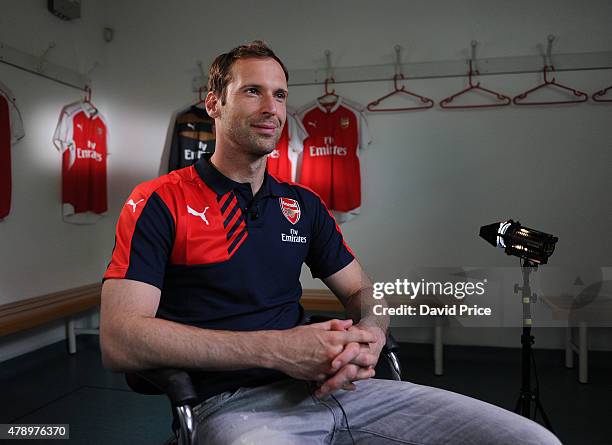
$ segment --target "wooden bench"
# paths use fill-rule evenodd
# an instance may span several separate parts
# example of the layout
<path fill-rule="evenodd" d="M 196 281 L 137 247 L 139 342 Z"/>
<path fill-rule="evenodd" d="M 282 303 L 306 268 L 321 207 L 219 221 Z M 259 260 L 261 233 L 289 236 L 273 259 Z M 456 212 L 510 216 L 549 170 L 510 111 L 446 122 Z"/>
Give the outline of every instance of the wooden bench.
<path fill-rule="evenodd" d="M 91 329 L 75 328 L 74 316 L 100 305 L 101 283 L 96 283 L 19 301 L 0 306 L 0 336 L 3 336 L 24 331 L 56 320 L 65 319 L 66 327 L 66 335 L 69 353 L 74 354 L 76 350 L 76 334 L 98 334 L 98 329 Z"/>

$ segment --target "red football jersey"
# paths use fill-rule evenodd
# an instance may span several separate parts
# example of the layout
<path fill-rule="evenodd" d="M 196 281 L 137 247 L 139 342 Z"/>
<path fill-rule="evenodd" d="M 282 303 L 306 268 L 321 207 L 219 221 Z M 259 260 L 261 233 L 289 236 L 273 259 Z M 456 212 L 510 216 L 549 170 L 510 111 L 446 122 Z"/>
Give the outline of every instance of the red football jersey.
<path fill-rule="evenodd" d="M 90 223 L 94 222 L 107 211 L 107 188 L 106 179 L 107 143 L 108 131 L 104 118 L 94 107 L 84 102 L 77 102 L 63 108 L 53 139 L 55 145 L 62 154 L 62 199 L 64 220 L 73 223 Z"/>
<path fill-rule="evenodd" d="M 268 171 L 278 179 L 291 182 L 295 181 L 296 175 L 296 170 L 298 158 L 301 151 L 303 142 L 308 135 L 298 119 L 292 113 L 288 112 L 287 119 L 282 131 L 281 136 L 276 148 L 268 155 L 267 166 Z"/>
<path fill-rule="evenodd" d="M 304 141 L 300 176 L 298 182 L 314 190 L 334 213 L 339 222 L 344 222 L 359 213 L 361 202 L 361 184 L 359 150 L 371 143 L 365 117 L 356 107 L 339 98 L 331 107 L 323 105 L 317 101 L 309 105 L 300 112 L 301 121 L 308 134 L 308 138 Z"/>
<path fill-rule="evenodd" d="M 18 110 L 15 104 L 15 100 L 10 93 L 0 88 L 0 220 L 4 218 L 9 214 L 11 205 L 12 180 L 11 169 L 11 145 L 15 143 L 24 136 L 23 128 L 21 118 Z"/>

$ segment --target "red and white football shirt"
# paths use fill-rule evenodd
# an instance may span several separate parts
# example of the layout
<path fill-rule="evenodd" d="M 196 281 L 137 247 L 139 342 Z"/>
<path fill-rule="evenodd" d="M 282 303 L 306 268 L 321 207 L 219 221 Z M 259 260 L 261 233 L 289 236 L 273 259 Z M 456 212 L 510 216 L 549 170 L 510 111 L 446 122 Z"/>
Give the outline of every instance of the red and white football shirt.
<path fill-rule="evenodd" d="M 298 158 L 303 146 L 303 141 L 308 135 L 298 119 L 293 113 L 287 112 L 287 119 L 282 131 L 277 147 L 268 155 L 267 166 L 268 172 L 280 180 L 291 182 L 295 181 L 297 164 Z"/>
<path fill-rule="evenodd" d="M 339 98 L 334 104 L 325 105 L 316 101 L 310 104 L 299 113 L 302 123 L 308 134 L 308 138 L 304 141 L 300 175 L 298 182 L 314 190 L 334 213 L 338 222 L 344 222 L 359 214 L 361 203 L 361 183 L 359 151 L 371 143 L 365 117 L 357 107 Z"/>
<path fill-rule="evenodd" d="M 62 192 L 63 216 L 65 221 L 78 224 L 94 222 L 107 211 L 107 186 L 106 182 L 107 142 L 108 132 L 104 117 L 92 105 L 84 102 L 78 102 L 66 106 L 62 111 L 53 139 L 54 144 L 62 154 Z"/>
<path fill-rule="evenodd" d="M 0 89 L 0 220 L 4 218 L 9 214 L 11 205 L 12 180 L 11 169 L 11 145 L 14 144 L 24 137 L 23 125 L 19 111 L 15 104 L 15 99 L 9 91 Z"/>

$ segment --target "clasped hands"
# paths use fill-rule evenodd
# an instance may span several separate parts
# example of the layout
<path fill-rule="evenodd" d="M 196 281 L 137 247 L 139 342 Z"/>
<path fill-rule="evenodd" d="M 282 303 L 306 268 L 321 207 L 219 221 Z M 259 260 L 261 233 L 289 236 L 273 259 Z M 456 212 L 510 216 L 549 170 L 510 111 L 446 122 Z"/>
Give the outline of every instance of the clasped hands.
<path fill-rule="evenodd" d="M 382 349 L 386 341 L 386 337 L 382 329 L 376 326 L 363 326 L 359 324 L 353 325 L 351 319 L 346 320 L 330 320 L 331 330 L 345 331 L 354 332 L 359 331 L 371 334 L 375 340 L 363 343 L 353 342 L 346 344 L 342 352 L 332 360 L 331 364 L 333 374 L 329 376 L 323 381 L 319 381 L 319 387 L 315 392 L 316 397 L 322 397 L 339 389 L 342 389 L 351 391 L 356 389 L 354 381 L 371 378 L 375 375 L 375 367 Z"/>
<path fill-rule="evenodd" d="M 284 371 L 298 379 L 315 381 L 319 385 L 314 395 L 320 398 L 332 393 L 340 389 L 349 390 L 356 390 L 355 381 L 373 377 L 375 373 L 374 369 L 381 351 L 386 341 L 386 335 L 380 327 L 366 324 L 361 322 L 353 326 L 352 320 L 333 320 L 294 328 L 293 335 L 287 338 L 287 360 L 291 356 L 292 366 Z"/>

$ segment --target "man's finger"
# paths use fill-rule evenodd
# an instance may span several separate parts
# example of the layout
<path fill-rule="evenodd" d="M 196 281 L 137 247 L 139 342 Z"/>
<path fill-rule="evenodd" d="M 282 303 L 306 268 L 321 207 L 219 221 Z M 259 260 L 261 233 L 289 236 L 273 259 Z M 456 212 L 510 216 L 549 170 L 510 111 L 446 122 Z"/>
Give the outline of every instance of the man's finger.
<path fill-rule="evenodd" d="M 368 343 L 375 343 L 377 340 L 376 336 L 372 333 L 368 331 L 362 330 L 352 330 L 345 333 L 347 342 Z"/>
<path fill-rule="evenodd" d="M 352 325 L 354 320 L 350 319 L 342 320 L 336 319 L 332 319 L 334 320 L 330 320 L 330 329 L 332 330 L 339 331 L 343 331 L 349 329 Z"/>
<path fill-rule="evenodd" d="M 354 358 L 349 362 L 362 367 L 372 367 L 376 365 L 379 358 L 368 350 L 361 349 L 361 352 Z"/>
<path fill-rule="evenodd" d="M 348 383 L 352 383 L 353 381 L 362 380 L 373 377 L 375 374 L 374 369 L 370 368 L 360 368 L 355 365 L 349 364 L 343 368 L 337 373 L 322 384 L 315 392 L 315 396 L 322 397 L 340 389 Z"/>
<path fill-rule="evenodd" d="M 345 346 L 343 351 L 333 359 L 331 364 L 332 368 L 332 373 L 338 370 L 358 357 L 361 353 L 361 346 L 357 343 L 350 343 Z"/>
<path fill-rule="evenodd" d="M 353 321 L 351 319 L 343 320 L 335 319 L 331 319 L 333 320 L 328 320 L 324 322 L 314 323 L 306 325 L 317 329 L 325 330 L 344 331 L 348 329 L 352 325 Z"/>
<path fill-rule="evenodd" d="M 355 384 L 353 383 L 347 383 L 342 386 L 343 391 L 344 390 L 351 391 L 355 391 L 357 388 Z"/>
<path fill-rule="evenodd" d="M 357 376 L 358 372 L 358 366 L 350 364 L 344 367 L 339 371 L 324 382 L 319 389 L 323 393 L 330 393 L 339 389 L 345 384 L 354 381 Z"/>

